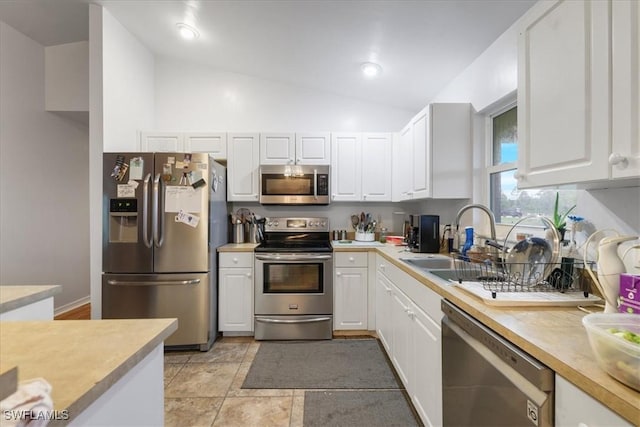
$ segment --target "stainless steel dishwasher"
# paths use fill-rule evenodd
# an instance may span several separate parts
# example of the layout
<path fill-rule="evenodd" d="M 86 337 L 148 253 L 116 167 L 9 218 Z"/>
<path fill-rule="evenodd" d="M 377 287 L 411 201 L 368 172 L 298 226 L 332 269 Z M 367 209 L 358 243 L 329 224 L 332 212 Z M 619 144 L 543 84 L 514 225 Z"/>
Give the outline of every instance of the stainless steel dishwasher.
<path fill-rule="evenodd" d="M 554 375 L 553 371 L 488 328 L 449 301 L 442 300 L 442 309 L 445 315 L 442 321 L 442 373 L 443 395 L 443 425 L 460 427 L 465 426 L 507 426 L 511 427 L 522 426 L 553 426 L 554 384 Z"/>

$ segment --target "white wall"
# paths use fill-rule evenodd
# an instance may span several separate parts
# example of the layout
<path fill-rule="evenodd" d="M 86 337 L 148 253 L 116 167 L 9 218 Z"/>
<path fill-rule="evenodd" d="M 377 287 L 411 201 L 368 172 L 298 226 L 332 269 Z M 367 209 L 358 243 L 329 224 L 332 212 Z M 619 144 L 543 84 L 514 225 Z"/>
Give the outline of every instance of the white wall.
<path fill-rule="evenodd" d="M 91 263 L 90 274 L 91 288 L 92 318 L 101 318 L 102 228 L 102 153 L 113 151 L 137 151 L 137 130 L 147 128 L 153 128 L 155 107 L 154 84 L 155 60 L 153 54 L 113 17 L 109 11 L 98 5 L 90 5 L 89 17 L 90 27 L 90 115 L 91 143 L 90 162 L 91 166 L 90 187 L 91 236 Z"/>
<path fill-rule="evenodd" d="M 416 112 L 394 108 L 300 87 L 293 86 L 240 74 L 220 71 L 201 65 L 168 58 L 157 58 L 156 63 L 156 130 L 218 131 L 359 131 L 380 132 L 399 131 Z"/>
<path fill-rule="evenodd" d="M 113 17 L 107 9 L 103 9 L 102 13 L 103 61 L 103 123 L 104 151 L 137 151 L 137 131 L 142 128 L 152 128 L 154 124 L 154 55 L 130 33 Z"/>
<path fill-rule="evenodd" d="M 54 298 L 56 308 L 84 301 L 89 294 L 89 266 L 88 146 L 89 138 L 88 129 L 76 121 L 45 111 L 45 48 L 4 23 L 0 22 L 0 281 L 2 285 L 14 284 L 61 284 L 63 291 Z"/>

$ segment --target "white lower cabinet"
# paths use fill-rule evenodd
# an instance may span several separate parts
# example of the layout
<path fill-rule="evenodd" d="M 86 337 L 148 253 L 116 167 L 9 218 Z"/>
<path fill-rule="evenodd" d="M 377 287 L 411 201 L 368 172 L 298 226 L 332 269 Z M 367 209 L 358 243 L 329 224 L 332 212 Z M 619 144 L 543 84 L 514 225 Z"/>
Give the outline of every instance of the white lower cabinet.
<path fill-rule="evenodd" d="M 375 299 L 375 322 L 377 335 L 387 352 L 390 353 L 391 335 L 392 337 L 391 324 L 391 314 L 392 286 L 388 278 L 387 278 L 382 274 L 376 274 Z"/>
<path fill-rule="evenodd" d="M 560 427 L 631 427 L 632 425 L 599 402 L 585 393 L 560 375 L 555 375 L 555 426 Z"/>
<path fill-rule="evenodd" d="M 441 325 L 440 296 L 378 255 L 376 263 L 376 329 L 381 340 L 423 423 L 427 426 L 442 426 L 442 391 Z"/>
<path fill-rule="evenodd" d="M 367 252 L 339 252 L 335 254 L 334 282 L 334 321 L 333 330 L 368 330 L 368 295 Z"/>
<path fill-rule="evenodd" d="M 220 253 L 219 280 L 219 299 L 218 303 L 219 309 L 219 330 L 224 333 L 229 332 L 228 336 L 234 333 L 246 333 L 253 332 L 254 326 L 254 304 L 253 253 Z"/>

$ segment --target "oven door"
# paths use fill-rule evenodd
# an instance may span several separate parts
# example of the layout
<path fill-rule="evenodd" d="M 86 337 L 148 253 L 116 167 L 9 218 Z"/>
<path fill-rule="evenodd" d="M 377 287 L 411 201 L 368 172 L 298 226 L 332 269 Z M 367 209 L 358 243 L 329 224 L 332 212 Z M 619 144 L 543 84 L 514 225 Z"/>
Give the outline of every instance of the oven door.
<path fill-rule="evenodd" d="M 257 253 L 255 257 L 255 315 L 332 315 L 333 301 L 332 272 L 332 254 L 322 253 Z"/>

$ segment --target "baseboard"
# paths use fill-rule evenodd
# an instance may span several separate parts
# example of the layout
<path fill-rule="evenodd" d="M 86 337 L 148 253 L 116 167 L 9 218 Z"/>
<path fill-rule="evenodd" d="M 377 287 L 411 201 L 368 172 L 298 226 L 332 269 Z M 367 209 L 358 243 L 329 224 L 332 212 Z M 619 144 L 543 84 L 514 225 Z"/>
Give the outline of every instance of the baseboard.
<path fill-rule="evenodd" d="M 87 296 L 82 298 L 54 309 L 54 317 L 64 313 L 82 306 L 91 302 L 91 300 L 90 296 Z"/>

